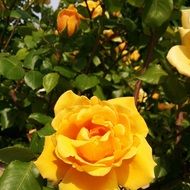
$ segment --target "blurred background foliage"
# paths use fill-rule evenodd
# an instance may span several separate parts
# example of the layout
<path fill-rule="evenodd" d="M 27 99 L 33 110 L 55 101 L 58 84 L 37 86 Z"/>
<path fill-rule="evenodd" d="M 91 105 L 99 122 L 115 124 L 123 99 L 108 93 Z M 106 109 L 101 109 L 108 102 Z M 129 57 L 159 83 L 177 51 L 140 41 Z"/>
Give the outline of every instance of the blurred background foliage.
<path fill-rule="evenodd" d="M 103 9 L 102 15 L 93 19 L 86 7 L 80 6 L 81 1 L 71 0 L 61 0 L 57 9 L 53 10 L 48 0 L 0 0 L 0 126 L 0 173 L 10 164 L 0 179 L 0 189 L 12 190 L 23 174 L 23 170 L 28 172 L 29 179 L 33 182 L 32 189 L 50 190 L 55 188 L 43 180 L 35 170 L 30 161 L 37 157 L 43 146 L 44 136 L 52 133 L 51 122 L 53 115 L 53 108 L 56 101 L 61 94 L 70 88 L 79 95 L 83 94 L 89 97 L 95 95 L 102 99 L 108 99 L 123 96 L 134 96 L 139 111 L 145 119 L 150 130 L 147 141 L 151 144 L 157 165 L 155 169 L 156 179 L 147 189 L 154 190 L 160 189 L 185 190 L 190 190 L 190 79 L 179 74 L 166 60 L 166 54 L 173 45 L 180 43 L 178 28 L 181 24 L 181 9 L 190 6 L 190 1 L 184 0 L 102 0 L 101 5 Z M 72 36 L 68 37 L 67 32 L 58 33 L 56 20 L 59 11 L 72 3 L 76 4 L 78 12 L 86 18 L 81 20 L 79 28 Z M 17 171 L 17 180 L 11 182 L 11 187 L 1 187 L 11 174 Z M 27 181 L 22 184 L 25 190 Z"/>

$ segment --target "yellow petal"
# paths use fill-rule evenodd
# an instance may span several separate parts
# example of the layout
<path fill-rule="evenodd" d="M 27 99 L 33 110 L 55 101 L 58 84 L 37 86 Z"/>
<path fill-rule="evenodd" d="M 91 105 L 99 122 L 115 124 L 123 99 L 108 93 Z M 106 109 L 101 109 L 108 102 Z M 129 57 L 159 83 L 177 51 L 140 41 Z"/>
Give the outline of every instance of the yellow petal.
<path fill-rule="evenodd" d="M 144 120 L 137 110 L 135 105 L 134 98 L 132 97 L 120 97 L 122 98 L 117 98 L 109 100 L 107 101 L 110 103 L 116 105 L 119 113 L 121 113 L 123 112 L 129 119 L 131 123 L 131 130 L 133 134 L 143 134 L 141 135 L 146 136 L 148 132 L 148 129 L 146 124 Z"/>
<path fill-rule="evenodd" d="M 83 172 L 79 172 L 74 169 L 70 169 L 66 174 L 64 178 L 60 184 L 59 185 L 59 190 L 118 190 L 117 181 L 116 176 L 114 172 L 111 172 L 105 176 L 101 177 L 94 177 L 87 174 Z"/>
<path fill-rule="evenodd" d="M 102 15 L 102 8 L 99 4 L 93 11 L 92 14 L 92 18 L 96 18 L 98 16 Z"/>
<path fill-rule="evenodd" d="M 78 21 L 75 15 L 71 16 L 68 20 L 67 28 L 68 36 L 72 36 L 77 28 L 78 24 Z"/>
<path fill-rule="evenodd" d="M 72 157 L 76 156 L 77 153 L 76 150 L 72 144 L 72 140 L 71 140 L 68 138 L 62 135 L 57 135 L 56 139 L 57 141 L 56 150 L 55 148 L 56 154 L 60 159 L 64 160 L 65 158 Z"/>
<path fill-rule="evenodd" d="M 64 163 L 56 156 L 54 152 L 55 148 L 52 140 L 53 136 L 46 136 L 45 138 L 45 142 L 43 151 L 39 157 L 34 163 L 40 172 L 44 179 L 45 178 L 46 178 L 56 183 L 60 181 L 64 176 L 69 167 L 68 165 Z"/>
<path fill-rule="evenodd" d="M 61 11 L 58 15 L 57 20 L 57 29 L 60 33 L 61 32 L 66 28 L 67 22 L 69 17 L 65 15 L 64 14 L 63 16 Z"/>
<path fill-rule="evenodd" d="M 182 45 L 190 47 L 190 29 L 185 29 L 182 27 L 180 27 L 179 30 L 181 38 L 182 44 Z"/>
<path fill-rule="evenodd" d="M 67 112 L 64 111 L 66 110 L 61 110 L 61 112 L 60 110 L 54 119 L 53 119 L 51 124 L 53 128 L 57 131 L 58 130 L 62 127 L 65 127 L 65 123 L 64 123 L 63 122 L 65 121 L 66 122 L 64 119 L 64 115 L 65 116 Z M 62 126 L 62 122 L 63 124 L 63 125 Z"/>
<path fill-rule="evenodd" d="M 139 188 L 147 185 L 153 180 L 154 176 L 154 168 L 156 164 L 155 163 L 152 157 L 152 150 L 151 148 L 144 138 L 145 137 L 138 137 L 141 138 L 141 145 L 140 145 L 137 153 L 133 158 L 129 160 L 123 161 L 123 163 L 120 168 L 115 168 L 116 174 L 117 172 L 117 177 L 119 184 L 124 186 L 130 189 L 137 189 Z"/>
<path fill-rule="evenodd" d="M 76 151 L 78 147 L 85 145 L 88 141 L 87 142 L 83 141 L 79 141 L 70 139 L 61 135 L 59 135 L 55 138 L 57 139 L 57 144 L 56 149 L 55 151 L 58 158 L 71 165 L 79 171 L 82 171 L 87 173 L 93 176 L 103 176 L 107 174 L 111 169 L 111 166 L 109 165 L 101 164 L 91 163 L 85 160 L 81 157 L 78 155 L 77 151 Z"/>
<path fill-rule="evenodd" d="M 79 96 L 74 93 L 70 90 L 68 91 L 67 91 L 63 94 L 60 96 L 55 105 L 54 109 L 55 115 L 61 110 L 67 108 L 71 107 L 75 105 L 81 105 L 88 104 L 89 99 L 84 96 Z"/>
<path fill-rule="evenodd" d="M 182 10 L 182 12 L 181 19 L 183 28 L 188 29 L 190 29 L 190 9 L 184 9 L 186 10 Z"/>
<path fill-rule="evenodd" d="M 79 155 L 86 160 L 92 163 L 104 158 L 105 157 L 109 156 L 113 154 L 113 148 L 110 140 L 103 142 L 101 141 L 97 138 L 92 138 L 88 143 L 82 146 L 78 147 L 78 149 L 77 150 Z"/>
<path fill-rule="evenodd" d="M 190 76 L 190 48 L 189 48 L 185 46 L 175 45 L 177 46 L 173 46 L 169 51 L 167 55 L 167 58 L 170 64 L 174 66 L 178 71 L 180 73 L 187 76 Z"/>

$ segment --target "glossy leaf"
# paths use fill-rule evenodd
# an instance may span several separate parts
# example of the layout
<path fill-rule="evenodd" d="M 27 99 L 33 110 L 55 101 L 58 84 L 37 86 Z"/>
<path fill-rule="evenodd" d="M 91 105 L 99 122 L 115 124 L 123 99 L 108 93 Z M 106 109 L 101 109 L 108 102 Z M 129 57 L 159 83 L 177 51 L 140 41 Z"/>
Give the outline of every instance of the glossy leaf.
<path fill-rule="evenodd" d="M 14 161 L 10 163 L 4 172 L 1 178 L 0 179 L 0 189 L 3 190 L 41 190 L 41 188 L 37 180 L 36 180 L 32 171 L 34 166 L 32 162 L 28 163 L 18 161 Z"/>
<path fill-rule="evenodd" d="M 13 59 L 6 58 L 2 58 L 1 60 L 0 58 L 0 74 L 2 75 L 8 79 L 17 80 L 22 79 L 24 75 L 24 71 L 22 67 L 21 66 L 21 62 L 20 62 L 17 60 L 13 61 Z"/>
<path fill-rule="evenodd" d="M 40 137 L 44 137 L 47 136 L 52 135 L 55 131 L 51 125 L 50 123 L 47 123 L 44 127 L 39 130 L 37 131 L 39 132 L 37 132 Z"/>
<path fill-rule="evenodd" d="M 75 83 L 76 87 L 83 91 L 91 88 L 96 86 L 99 82 L 98 78 L 95 76 L 90 76 L 83 74 L 79 75 L 76 77 Z"/>
<path fill-rule="evenodd" d="M 28 148 L 24 147 L 10 146 L 12 147 L 7 147 L 0 149 L 0 162 L 2 162 L 8 164 L 13 161 L 16 160 L 25 161 L 27 161 L 25 162 L 30 161 L 35 158 L 35 156 L 32 151 Z"/>
<path fill-rule="evenodd" d="M 143 22 L 148 26 L 152 28 L 157 27 L 159 27 L 170 18 L 173 8 L 173 0 L 148 0 L 150 1 L 145 1 L 145 6 L 143 16 Z"/>
<path fill-rule="evenodd" d="M 51 117 L 41 113 L 32 113 L 29 117 L 29 119 L 33 119 L 40 123 L 44 125 L 51 122 L 52 120 L 52 118 Z"/>
<path fill-rule="evenodd" d="M 37 87 L 38 88 L 42 85 L 42 81 L 43 75 L 38 71 L 30 71 L 28 72 L 27 72 L 24 78 L 25 81 L 27 85 L 33 89 L 34 91 Z"/>
<path fill-rule="evenodd" d="M 71 78 L 75 77 L 76 74 L 70 69 L 65 67 L 57 66 L 56 66 L 53 68 L 55 69 L 53 70 L 58 72 L 63 76 L 67 78 Z"/>
<path fill-rule="evenodd" d="M 33 70 L 37 61 L 39 58 L 40 57 L 36 54 L 37 53 L 33 51 L 29 51 L 31 52 L 27 54 L 24 60 L 23 67 L 25 67 L 25 68 Z"/>
<path fill-rule="evenodd" d="M 47 93 L 51 92 L 56 86 L 58 82 L 59 78 L 59 74 L 55 73 L 49 73 L 43 77 L 43 86 L 45 89 Z"/>
<path fill-rule="evenodd" d="M 143 75 L 136 77 L 139 79 L 145 82 L 152 84 L 158 84 L 161 78 L 162 77 L 167 75 L 167 73 L 162 69 L 160 65 L 153 65 L 151 66 L 147 69 Z"/>

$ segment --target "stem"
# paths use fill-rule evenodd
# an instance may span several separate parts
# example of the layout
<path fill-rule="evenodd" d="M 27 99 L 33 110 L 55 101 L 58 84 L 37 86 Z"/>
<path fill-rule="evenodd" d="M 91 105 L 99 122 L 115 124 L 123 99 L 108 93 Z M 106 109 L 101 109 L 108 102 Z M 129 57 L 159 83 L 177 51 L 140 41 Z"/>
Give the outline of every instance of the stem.
<path fill-rule="evenodd" d="M 89 6 L 87 2 L 87 0 L 84 0 L 84 1 L 86 5 L 89 16 L 90 22 L 90 28 L 92 29 L 93 28 L 92 21 L 92 16 Z"/>
<path fill-rule="evenodd" d="M 142 69 L 140 72 L 140 74 L 143 74 L 147 69 L 152 60 L 153 57 L 154 47 L 156 44 L 158 39 L 156 35 L 155 37 L 155 35 L 153 32 L 149 40 L 149 42 L 147 48 L 147 53 L 143 68 Z M 135 88 L 134 95 L 135 103 L 137 106 L 137 102 L 139 94 L 140 89 L 142 86 L 142 82 L 141 80 L 137 80 L 136 85 L 135 83 Z"/>
<path fill-rule="evenodd" d="M 5 43 L 3 50 L 4 48 L 4 51 L 7 49 L 8 45 L 9 44 L 12 37 L 14 33 L 19 22 L 19 20 L 17 19 L 12 31 L 6 43 L 6 45 Z"/>

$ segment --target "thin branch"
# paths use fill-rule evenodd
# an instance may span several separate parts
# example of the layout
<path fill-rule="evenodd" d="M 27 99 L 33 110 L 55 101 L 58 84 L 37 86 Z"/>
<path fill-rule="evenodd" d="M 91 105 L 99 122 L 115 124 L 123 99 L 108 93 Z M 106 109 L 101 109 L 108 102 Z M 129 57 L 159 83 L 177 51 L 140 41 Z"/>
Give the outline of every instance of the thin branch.
<path fill-rule="evenodd" d="M 87 2 L 87 0 L 84 0 L 86 5 L 89 16 L 90 20 L 92 19 L 91 11 L 90 10 L 89 6 Z"/>
<path fill-rule="evenodd" d="M 6 40 L 6 45 L 5 43 L 3 50 L 4 48 L 4 52 L 6 50 L 14 33 L 19 22 L 19 19 L 17 19 L 12 31 L 7 41 Z"/>
<path fill-rule="evenodd" d="M 158 37 L 157 39 L 157 35 L 156 37 L 154 33 L 153 33 L 150 38 L 149 41 L 147 49 L 147 53 L 143 68 L 142 69 L 140 72 L 140 74 L 143 74 L 147 69 L 152 60 L 154 50 L 154 46 L 156 45 Z M 136 85 L 135 83 L 135 88 L 134 95 L 135 103 L 137 106 L 137 102 L 139 95 L 140 88 L 142 87 L 142 82 L 141 80 L 137 80 Z"/>
<path fill-rule="evenodd" d="M 84 1 L 86 5 L 89 16 L 90 22 L 90 28 L 92 29 L 93 28 L 92 21 L 92 14 L 90 10 L 89 6 L 87 2 L 87 0 L 84 0 Z"/>

